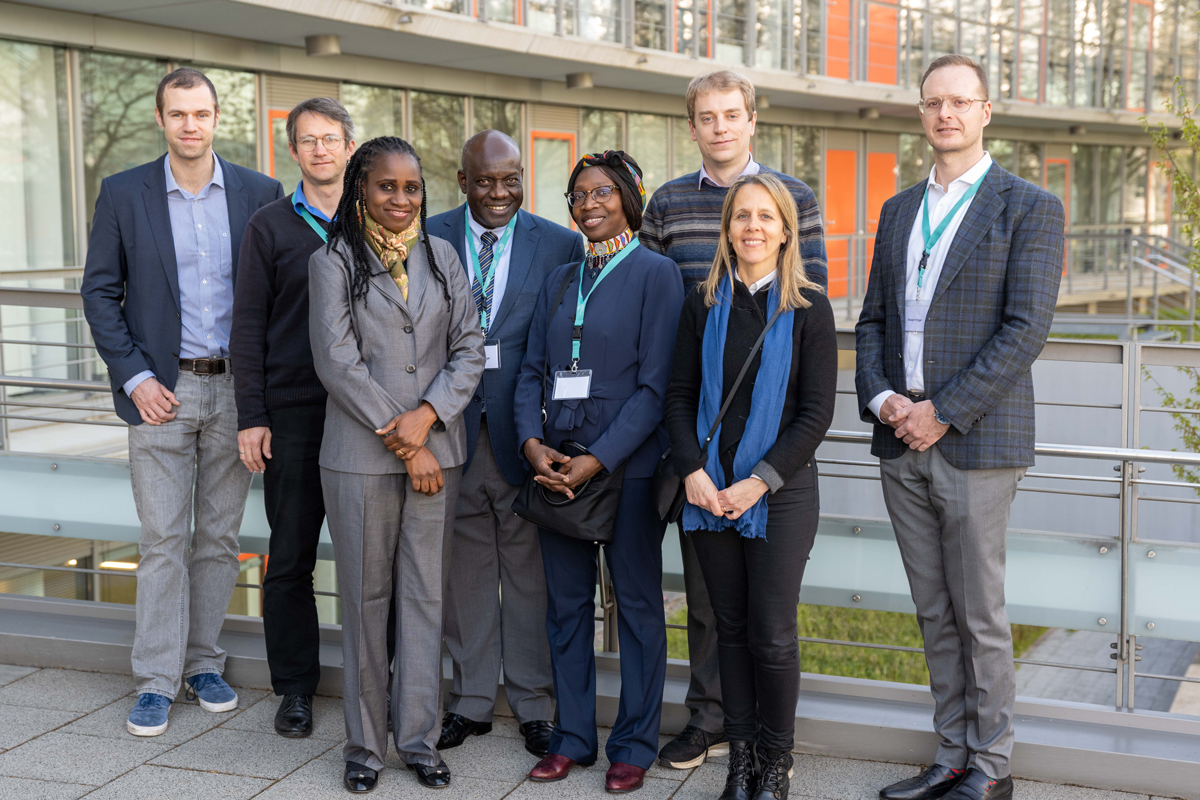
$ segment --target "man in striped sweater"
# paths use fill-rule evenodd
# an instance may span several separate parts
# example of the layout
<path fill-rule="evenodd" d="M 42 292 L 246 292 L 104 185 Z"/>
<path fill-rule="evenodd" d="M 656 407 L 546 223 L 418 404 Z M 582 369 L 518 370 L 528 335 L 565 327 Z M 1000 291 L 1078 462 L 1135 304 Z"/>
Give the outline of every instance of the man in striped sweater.
<path fill-rule="evenodd" d="M 701 154 L 701 169 L 663 184 L 655 193 L 646 210 L 639 238 L 642 245 L 675 261 L 682 273 L 686 292 L 706 280 L 718 247 L 721 211 L 730 184 L 743 175 L 767 171 L 779 178 L 792 192 L 798 208 L 798 236 L 803 265 L 809 279 L 827 287 L 828 275 L 821 214 L 813 191 L 804 182 L 762 166 L 750 155 L 756 120 L 755 88 L 747 78 L 731 70 L 719 70 L 693 78 L 685 94 L 689 127 Z M 671 768 L 686 769 L 701 765 L 707 757 L 727 754 L 728 744 L 724 734 L 715 621 L 694 549 L 685 534 L 680 531 L 688 612 L 688 637 L 691 677 L 686 702 L 692 716 L 686 729 L 660 751 L 659 764 Z"/>

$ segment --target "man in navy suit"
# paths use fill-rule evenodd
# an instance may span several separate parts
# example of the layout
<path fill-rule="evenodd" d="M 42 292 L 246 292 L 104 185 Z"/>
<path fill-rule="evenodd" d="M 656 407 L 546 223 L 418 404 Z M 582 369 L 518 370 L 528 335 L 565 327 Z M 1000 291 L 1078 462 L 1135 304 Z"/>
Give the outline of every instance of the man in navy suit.
<path fill-rule="evenodd" d="M 222 678 L 226 653 L 216 644 L 238 573 L 238 536 L 251 476 L 240 464 L 229 343 L 238 252 L 247 220 L 258 208 L 284 195 L 279 182 L 219 158 L 211 148 L 219 117 L 218 97 L 212 83 L 199 71 L 182 67 L 162 79 L 156 94 L 156 118 L 166 137 L 168 156 L 104 179 L 97 200 L 81 291 L 86 319 L 110 374 L 116 411 L 129 425 L 129 456 L 133 493 L 142 529 L 132 665 L 140 695 L 127 721 L 127 730 L 138 736 L 157 736 L 167 729 L 169 708 L 185 679 L 186 694 L 212 713 L 235 709 L 238 697 Z"/>
<path fill-rule="evenodd" d="M 531 318 L 544 279 L 556 266 L 584 259 L 583 239 L 578 233 L 521 210 L 523 172 L 518 144 L 500 131 L 484 130 L 465 144 L 458 179 L 467 203 L 428 220 L 428 234 L 446 239 L 455 247 L 468 274 L 485 338 L 486 369 L 466 414 L 468 454 L 458 502 L 452 555 L 447 572 L 444 635 L 454 663 L 454 679 L 438 749 L 459 746 L 467 736 L 489 733 L 502 662 L 506 695 L 531 753 L 545 755 L 553 728 L 552 675 L 546 629 L 546 587 L 536 527 L 512 513 L 511 507 L 527 471 L 518 454 L 513 407 L 517 377 L 524 357 Z"/>
<path fill-rule="evenodd" d="M 1004 605 L 1006 526 L 1018 482 L 1034 461 L 1035 413 L 1030 368 L 1045 344 L 1053 318 L 1063 264 L 1064 216 L 1062 203 L 1046 191 L 1005 171 L 984 151 L 982 133 L 990 118 L 986 73 L 967 56 L 948 55 L 931 62 L 921 83 L 920 119 L 936 160 L 928 179 L 888 200 L 881 211 L 868 287 L 857 329 L 857 391 L 861 417 L 874 425 L 872 453 L 879 457 L 884 497 L 904 563 L 923 636 L 940 743 L 934 763 L 921 774 L 882 789 L 882 800 L 1010 800 L 1013 790 L 1009 763 L 1014 741 L 1012 721 L 1015 687 L 1011 630 Z"/>

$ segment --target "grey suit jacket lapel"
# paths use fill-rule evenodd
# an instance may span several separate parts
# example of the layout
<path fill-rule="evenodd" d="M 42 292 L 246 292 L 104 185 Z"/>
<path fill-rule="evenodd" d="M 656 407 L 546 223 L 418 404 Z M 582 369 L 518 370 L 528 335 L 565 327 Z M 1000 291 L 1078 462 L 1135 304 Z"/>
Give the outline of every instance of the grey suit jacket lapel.
<path fill-rule="evenodd" d="M 163 159 L 153 162 L 145 181 L 143 197 L 153 236 L 164 272 L 176 305 L 177 311 L 181 306 L 178 268 L 173 240 L 173 235 L 167 199 Z"/>
<path fill-rule="evenodd" d="M 973 199 L 949 249 L 931 302 L 935 302 L 944 292 L 990 229 L 992 223 L 1006 205 L 999 192 L 1008 189 L 1007 173 L 994 162 L 984 182 Z"/>
<path fill-rule="evenodd" d="M 494 318 L 489 326 L 489 331 L 498 331 L 511 310 L 530 275 L 540 235 L 537 229 L 537 223 L 533 216 L 523 211 L 518 211 L 518 218 L 512 241 L 507 280 L 500 307 L 495 313 Z"/>
<path fill-rule="evenodd" d="M 391 275 L 386 270 L 372 249 L 368 245 L 368 254 L 370 261 L 372 273 L 370 279 L 370 284 L 397 306 L 411 316 L 410 310 L 410 304 L 416 290 L 417 282 L 414 278 L 412 266 L 418 255 L 423 259 L 423 244 L 418 240 L 410 254 L 406 264 L 406 269 L 409 279 L 408 291 L 410 300 L 406 301 Z"/>

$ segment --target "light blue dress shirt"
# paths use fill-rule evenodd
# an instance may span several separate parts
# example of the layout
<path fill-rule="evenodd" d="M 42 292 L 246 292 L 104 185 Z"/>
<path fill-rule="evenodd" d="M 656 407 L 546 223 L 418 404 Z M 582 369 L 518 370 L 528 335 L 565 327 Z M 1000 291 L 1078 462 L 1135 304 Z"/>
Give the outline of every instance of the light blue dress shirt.
<path fill-rule="evenodd" d="M 228 358 L 234 291 L 230 226 L 221 162 L 214 156 L 214 172 L 210 181 L 194 195 L 179 187 L 173 175 L 168 154 L 164 159 L 167 200 L 179 282 L 182 328 L 180 358 Z M 154 375 L 153 371 L 144 371 L 130 379 L 123 388 L 128 396 L 145 379 Z"/>
<path fill-rule="evenodd" d="M 327 222 L 333 221 L 323 212 L 309 202 L 303 190 L 303 183 L 301 180 L 293 194 L 292 201 L 297 214 L 301 216 L 301 208 L 307 209 L 312 216 L 320 220 Z"/>

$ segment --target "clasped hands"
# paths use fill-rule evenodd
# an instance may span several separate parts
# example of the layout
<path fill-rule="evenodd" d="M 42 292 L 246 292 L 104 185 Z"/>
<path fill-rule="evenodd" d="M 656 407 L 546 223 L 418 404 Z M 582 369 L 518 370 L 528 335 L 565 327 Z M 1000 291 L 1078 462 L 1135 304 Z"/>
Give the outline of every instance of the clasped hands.
<path fill-rule="evenodd" d="M 718 490 L 713 481 L 706 471 L 700 469 L 688 475 L 684 481 L 688 502 L 696 506 L 707 510 L 715 516 L 732 520 L 736 520 L 752 507 L 769 490 L 767 484 L 759 478 L 753 477 L 738 481 L 723 490 Z"/>
<path fill-rule="evenodd" d="M 942 438 L 950 426 L 936 421 L 934 405 L 929 399 L 914 403 L 911 399 L 903 395 L 897 393 L 889 396 L 880 407 L 880 419 L 895 429 L 895 436 L 901 439 L 912 449 L 922 453 Z"/>
<path fill-rule="evenodd" d="M 436 411 L 428 402 L 423 402 L 415 409 L 399 414 L 381 428 L 375 430 L 389 450 L 405 462 L 406 470 L 416 491 L 431 497 L 441 491 L 444 485 L 444 477 L 438 460 L 425 445 L 430 429 L 438 418 Z"/>
<path fill-rule="evenodd" d="M 553 449 L 534 437 L 524 441 L 523 448 L 525 456 L 535 471 L 534 480 L 538 483 L 555 492 L 564 494 L 570 499 L 574 499 L 574 490 L 601 471 L 604 465 L 595 457 L 589 454 L 574 457 L 570 457 Z M 558 470 L 555 465 L 562 465 Z"/>

